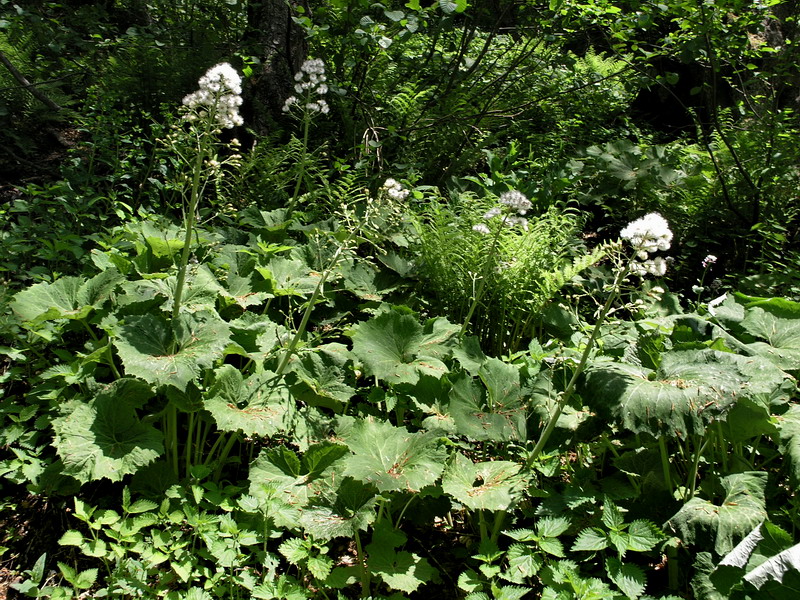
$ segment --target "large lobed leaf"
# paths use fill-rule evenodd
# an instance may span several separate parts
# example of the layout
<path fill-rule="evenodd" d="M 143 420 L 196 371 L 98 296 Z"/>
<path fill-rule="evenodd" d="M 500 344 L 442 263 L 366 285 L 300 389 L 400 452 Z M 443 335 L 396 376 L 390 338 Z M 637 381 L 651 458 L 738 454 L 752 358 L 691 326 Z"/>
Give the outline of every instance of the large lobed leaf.
<path fill-rule="evenodd" d="M 52 424 L 55 434 L 54 445 L 65 466 L 65 472 L 84 483 L 105 478 L 116 481 L 150 463 L 163 453 L 162 434 L 153 427 L 141 421 L 135 412 L 153 395 L 149 385 L 132 378 L 123 378 L 102 389 L 93 400 L 86 402 L 74 400 L 63 407 L 70 414 L 54 419 Z"/>
<path fill-rule="evenodd" d="M 440 447 L 437 435 L 430 433 L 411 433 L 404 427 L 395 427 L 389 423 L 368 418 L 355 422 L 345 437 L 345 442 L 353 454 L 345 459 L 345 474 L 363 482 L 373 484 L 381 491 L 407 491 L 416 492 L 426 486 L 434 484 L 442 473 L 447 454 L 445 450 Z"/>
<path fill-rule="evenodd" d="M 442 489 L 449 495 L 468 508 L 473 510 L 484 509 L 492 511 L 507 510 L 520 496 L 524 483 L 523 478 L 519 475 L 520 465 L 509 461 L 495 461 L 474 463 L 460 453 L 456 453 L 452 462 L 446 469 L 442 478 Z"/>
<path fill-rule="evenodd" d="M 224 365 L 216 371 L 215 382 L 209 390 L 203 402 L 204 406 L 211 414 L 219 428 L 224 431 L 240 431 L 247 436 L 271 437 L 277 433 L 291 431 L 297 419 L 297 411 L 286 387 L 272 372 L 257 373 L 245 379 L 240 370 L 230 365 Z"/>
<path fill-rule="evenodd" d="M 667 523 L 679 534 L 683 541 L 696 547 L 712 546 L 718 555 L 726 555 L 732 551 L 736 543 L 767 517 L 765 505 L 765 490 L 768 474 L 764 472 L 743 472 L 722 477 L 721 483 L 725 491 L 725 497 L 718 505 L 699 497 L 691 498 Z"/>
<path fill-rule="evenodd" d="M 656 437 L 663 435 L 682 438 L 692 434 L 702 434 L 708 422 L 724 418 L 740 398 L 756 398 L 763 403 L 785 395 L 786 374 L 763 359 L 705 349 L 664 353 L 658 371 L 621 363 L 597 363 L 587 368 L 582 386 L 582 393 L 586 402 L 634 433 L 647 433 Z"/>
<path fill-rule="evenodd" d="M 423 327 L 414 315 L 401 312 L 397 309 L 391 309 L 383 312 L 372 319 L 356 326 L 351 335 L 353 339 L 353 352 L 366 366 L 369 374 L 392 384 L 404 383 L 415 384 L 422 373 L 439 378 L 449 370 L 441 360 L 451 353 L 451 343 L 460 328 L 443 318 L 430 319 Z"/>
<path fill-rule="evenodd" d="M 128 317 L 120 328 L 115 344 L 126 373 L 156 385 L 170 385 L 184 391 L 189 382 L 199 376 L 204 368 L 211 367 L 216 360 L 222 357 L 222 352 L 230 342 L 230 328 L 216 313 L 208 311 L 180 315 L 174 324 L 161 317 L 151 314 Z"/>
<path fill-rule="evenodd" d="M 95 309 L 99 308 L 111 295 L 123 277 L 116 269 L 110 268 L 88 280 L 78 277 L 64 277 L 51 283 L 38 283 L 16 294 L 11 303 L 11 308 L 23 321 L 37 323 L 57 319 L 84 319 Z"/>

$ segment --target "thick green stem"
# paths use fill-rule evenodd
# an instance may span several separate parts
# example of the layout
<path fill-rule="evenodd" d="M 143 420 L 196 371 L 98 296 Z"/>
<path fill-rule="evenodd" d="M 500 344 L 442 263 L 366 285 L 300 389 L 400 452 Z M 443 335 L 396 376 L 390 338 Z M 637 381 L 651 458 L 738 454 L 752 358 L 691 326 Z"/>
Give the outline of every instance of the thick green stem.
<path fill-rule="evenodd" d="M 311 117 L 307 109 L 304 116 L 303 141 L 303 148 L 301 158 L 300 171 L 298 175 L 292 197 L 287 207 L 286 218 L 288 219 L 293 210 L 298 198 L 302 182 L 305 178 L 307 156 L 308 154 L 308 141 Z"/>
<path fill-rule="evenodd" d="M 283 357 L 276 371 L 277 377 L 280 377 L 284 371 L 300 340 L 307 326 L 313 308 L 323 288 L 324 284 L 331 272 L 335 267 L 341 253 L 347 242 L 347 239 L 338 249 L 333 258 L 330 267 L 323 272 L 317 285 L 314 290 L 306 308 L 297 331 L 291 341 L 285 352 Z"/>
<path fill-rule="evenodd" d="M 188 210 L 185 216 L 185 230 L 184 245 L 182 251 L 173 303 L 172 315 L 173 327 L 179 314 L 181 301 L 186 275 L 186 268 L 188 263 L 196 210 L 198 206 L 201 177 L 203 170 L 203 163 L 207 155 L 207 151 L 201 135 L 200 145 L 193 169 L 192 182 L 189 205 Z"/>
<path fill-rule="evenodd" d="M 590 354 L 595 344 L 602 325 L 613 303 L 618 295 L 621 284 L 630 270 L 630 261 L 625 268 L 620 269 L 612 285 L 612 289 L 600 313 L 578 364 L 566 388 L 550 414 L 548 421 L 536 445 L 528 457 L 525 465 L 526 469 L 530 468 L 538 457 L 550 437 L 563 410 L 574 391 L 580 376 L 584 370 Z"/>
<path fill-rule="evenodd" d="M 459 334 L 459 338 L 463 338 L 465 334 L 475 310 L 482 298 L 489 272 L 493 265 L 494 257 L 499 240 L 501 234 L 505 223 L 505 218 L 502 225 L 497 230 L 494 236 L 490 250 L 485 263 L 477 289 L 474 294 L 473 299 Z"/>
<path fill-rule="evenodd" d="M 686 501 L 691 500 L 694 496 L 696 488 L 697 475 L 700 461 L 703 452 L 708 442 L 707 438 L 701 445 L 698 440 L 697 446 L 699 446 L 693 459 L 687 481 L 687 487 L 689 491 Z"/>
<path fill-rule="evenodd" d="M 667 450 L 665 441 L 663 437 L 659 437 L 659 447 L 661 459 L 662 471 L 666 485 L 667 485 L 671 496 L 674 496 L 674 489 L 671 476 L 671 472 Z"/>
<path fill-rule="evenodd" d="M 362 598 L 366 598 L 370 596 L 370 588 L 371 586 L 370 573 L 366 563 L 366 558 L 364 554 L 359 532 L 356 528 L 355 535 L 355 539 L 357 554 L 357 558 L 361 571 Z"/>

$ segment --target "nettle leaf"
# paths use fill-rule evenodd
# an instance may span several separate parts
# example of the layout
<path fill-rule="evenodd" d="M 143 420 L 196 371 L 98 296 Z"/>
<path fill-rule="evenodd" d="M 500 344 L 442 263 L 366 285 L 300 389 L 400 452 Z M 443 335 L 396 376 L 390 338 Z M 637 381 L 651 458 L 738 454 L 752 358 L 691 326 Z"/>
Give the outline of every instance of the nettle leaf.
<path fill-rule="evenodd" d="M 52 425 L 55 433 L 54 444 L 64 465 L 64 472 L 84 483 L 105 478 L 118 482 L 125 476 L 152 462 L 164 452 L 161 433 L 152 426 L 142 423 L 135 411 L 154 395 L 149 386 L 138 380 L 130 378 L 123 378 L 103 388 L 91 402 L 72 401 L 63 407 L 70 413 L 65 416 L 54 419 Z"/>
<path fill-rule="evenodd" d="M 240 431 L 247 436 L 271 437 L 280 432 L 292 431 L 298 417 L 295 404 L 281 378 L 269 371 L 253 374 L 245 380 L 240 370 L 230 365 L 224 365 L 215 371 L 215 381 L 207 393 L 203 402 L 204 406 L 211 414 L 218 427 L 224 431 Z"/>
<path fill-rule="evenodd" d="M 454 382 L 450 395 L 450 413 L 460 434 L 479 441 L 501 441 L 524 440 L 527 436 L 526 422 L 527 414 L 525 399 L 521 391 L 520 382 L 519 366 L 508 364 L 496 358 L 490 358 L 478 369 L 479 381 L 475 381 L 465 373 L 460 374 Z"/>
<path fill-rule="evenodd" d="M 534 576 L 540 570 L 544 563 L 541 553 L 530 546 L 520 543 L 516 543 L 511 545 L 506 553 L 506 558 L 508 562 L 508 569 L 502 574 L 503 578 L 513 583 L 523 583 L 527 579 Z"/>
<path fill-rule="evenodd" d="M 768 474 L 764 472 L 745 472 L 725 476 L 720 480 L 725 492 L 725 497 L 719 505 L 697 497 L 691 499 L 667 523 L 678 533 L 685 543 L 701 547 L 713 546 L 718 555 L 727 555 L 735 546 L 735 539 L 746 536 L 753 528 L 767 518 L 764 493 Z"/>
<path fill-rule="evenodd" d="M 135 376 L 155 385 L 170 385 L 185 391 L 188 383 L 201 375 L 203 368 L 210 368 L 230 342 L 230 327 L 215 313 L 206 311 L 190 314 L 181 314 L 174 324 L 161 317 L 151 314 L 128 317 L 119 330 L 119 334 L 114 342 L 127 374 Z"/>
<path fill-rule="evenodd" d="M 447 455 L 446 451 L 439 445 L 439 436 L 431 433 L 411 433 L 404 427 L 396 427 L 389 423 L 370 418 L 357 421 L 344 437 L 345 442 L 353 454 L 345 460 L 345 474 L 363 482 L 374 484 L 381 491 L 407 491 L 416 492 L 436 481 L 442 473 Z"/>
<path fill-rule="evenodd" d="M 792 405 L 787 412 L 780 416 L 776 417 L 780 427 L 780 450 L 787 460 L 790 470 L 790 477 L 795 484 L 800 483 L 800 405 Z"/>
<path fill-rule="evenodd" d="M 124 277 L 114 268 L 104 271 L 88 280 L 78 277 L 64 277 L 52 283 L 38 283 L 14 295 L 10 306 L 22 321 L 38 324 L 46 321 L 58 319 L 85 319 L 94 310 L 101 307 Z"/>
<path fill-rule="evenodd" d="M 646 578 L 643 571 L 639 567 L 629 564 L 623 564 L 619 559 L 612 557 L 606 558 L 606 570 L 610 578 L 619 589 L 629 598 L 637 598 L 643 594 L 646 586 Z"/>
<path fill-rule="evenodd" d="M 442 480 L 442 487 L 444 491 L 466 507 L 474 510 L 483 509 L 494 511 L 508 509 L 519 497 L 524 486 L 524 479 L 519 475 L 520 465 L 509 461 L 497 461 L 474 463 L 460 453 L 456 453 L 453 460 L 445 470 Z"/>
<path fill-rule="evenodd" d="M 670 352 L 663 354 L 659 369 L 655 371 L 632 365 L 619 363 L 597 363 L 587 368 L 582 386 L 585 398 L 608 416 L 614 418 L 633 433 L 648 433 L 655 437 L 663 435 L 682 438 L 692 434 L 702 435 L 707 423 L 724 417 L 740 397 L 783 396 L 785 392 L 785 374 L 759 357 L 747 357 L 708 349 Z"/>
<path fill-rule="evenodd" d="M 392 384 L 404 383 L 415 384 L 422 373 L 439 378 L 449 370 L 442 360 L 451 354 L 451 344 L 459 330 L 459 326 L 451 324 L 444 318 L 431 319 L 422 326 L 414 315 L 404 313 L 394 307 L 381 313 L 369 321 L 356 325 L 351 334 L 353 341 L 353 352 L 366 366 L 369 374 Z"/>
<path fill-rule="evenodd" d="M 325 541 L 338 537 L 354 537 L 356 531 L 365 530 L 374 522 L 376 517 L 375 508 L 378 498 L 377 488 L 347 477 L 337 487 L 324 489 L 310 500 L 308 506 L 302 511 L 300 522 L 305 532 L 319 541 Z"/>
<path fill-rule="evenodd" d="M 426 559 L 409 552 L 396 550 L 406 542 L 406 536 L 401 531 L 392 529 L 389 525 L 380 524 L 375 527 L 371 543 L 367 545 L 366 550 L 370 572 L 378 575 L 391 589 L 403 591 L 409 594 L 417 590 L 420 586 L 434 578 L 438 572 Z"/>

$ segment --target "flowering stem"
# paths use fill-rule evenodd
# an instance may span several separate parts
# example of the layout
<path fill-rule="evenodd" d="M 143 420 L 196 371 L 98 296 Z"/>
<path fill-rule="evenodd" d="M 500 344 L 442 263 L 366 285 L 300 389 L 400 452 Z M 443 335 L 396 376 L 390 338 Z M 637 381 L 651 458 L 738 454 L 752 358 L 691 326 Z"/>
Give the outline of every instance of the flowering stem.
<path fill-rule="evenodd" d="M 305 178 L 306 164 L 308 149 L 308 141 L 311 117 L 308 108 L 305 111 L 303 122 L 303 145 L 301 158 L 300 169 L 295 186 L 292 197 L 287 207 L 286 219 L 288 219 L 297 201 L 299 194 L 302 182 Z"/>
<path fill-rule="evenodd" d="M 525 465 L 526 469 L 530 468 L 540 454 L 552 433 L 564 408 L 574 392 L 578 379 L 584 370 L 590 354 L 595 344 L 601 328 L 613 303 L 618 296 L 621 285 L 630 270 L 631 260 L 629 260 L 624 268 L 620 269 L 612 285 L 612 289 L 598 316 L 590 337 L 587 342 L 578 364 L 566 388 L 557 401 L 550 415 L 547 423 L 536 445 L 527 458 Z"/>
<path fill-rule="evenodd" d="M 195 162 L 194 167 L 190 200 L 188 210 L 185 216 L 185 235 L 178 275 L 174 296 L 172 315 L 172 321 L 174 325 L 179 314 L 181 301 L 186 275 L 186 269 L 188 262 L 196 210 L 199 199 L 200 180 L 207 151 L 201 136 L 201 144 Z"/>
<path fill-rule="evenodd" d="M 489 273 L 492 266 L 495 253 L 502 230 L 502 225 L 498 229 L 494 236 L 487 260 L 484 266 L 483 273 L 479 282 L 470 307 L 459 334 L 459 338 L 463 338 L 476 308 L 482 298 Z"/>

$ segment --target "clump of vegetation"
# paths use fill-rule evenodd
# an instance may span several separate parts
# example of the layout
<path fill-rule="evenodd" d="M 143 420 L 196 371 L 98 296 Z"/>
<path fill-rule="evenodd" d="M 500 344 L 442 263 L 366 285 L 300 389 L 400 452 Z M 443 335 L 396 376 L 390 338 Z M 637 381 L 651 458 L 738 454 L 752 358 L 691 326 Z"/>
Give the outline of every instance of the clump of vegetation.
<path fill-rule="evenodd" d="M 630 598 L 636 600 L 787 598 L 796 594 L 800 413 L 797 400 L 800 323 L 795 264 L 797 128 L 788 96 L 798 71 L 790 38 L 795 24 L 788 2 L 692 4 L 670 2 L 644 12 L 636 3 L 493 3 L 493 9 L 459 0 L 419 3 L 332 2 L 313 10 L 280 2 L 199 2 L 114 2 L 70 12 L 71 2 L 0 6 L 0 56 L 5 67 L 6 163 L 22 169 L 3 195 L 0 426 L 3 566 L 16 577 L 8 592 L 31 598 L 107 597 L 176 600 L 442 597 L 475 600 Z M 76 136 L 68 149 L 26 134 L 41 113 Z M 653 91 L 690 126 L 654 122 L 640 105 Z M 29 177 L 34 159 L 54 151 L 62 167 Z M 26 541 L 23 532 L 47 519 L 46 536 Z M 255 43 L 278 32 L 282 48 Z"/>

